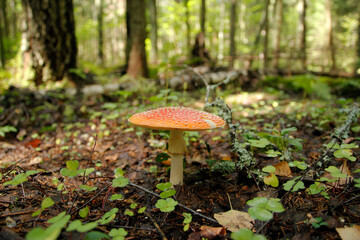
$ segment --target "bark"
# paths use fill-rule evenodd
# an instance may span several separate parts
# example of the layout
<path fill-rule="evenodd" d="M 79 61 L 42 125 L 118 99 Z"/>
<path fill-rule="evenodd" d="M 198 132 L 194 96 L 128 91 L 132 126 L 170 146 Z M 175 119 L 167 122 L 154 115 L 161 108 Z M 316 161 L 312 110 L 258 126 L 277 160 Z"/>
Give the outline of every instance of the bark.
<path fill-rule="evenodd" d="M 357 28 L 358 26 L 357 33 L 357 41 L 356 52 L 357 52 L 356 56 L 357 60 L 354 68 L 354 75 L 359 74 L 358 70 L 360 69 L 360 14 L 359 12 L 358 20 L 358 24 Z"/>
<path fill-rule="evenodd" d="M 145 5 L 145 0 L 126 0 L 127 18 L 127 48 L 126 52 L 128 61 L 127 62 L 127 74 L 135 78 L 142 76 L 143 77 L 148 77 L 148 70 L 146 56 L 145 48 L 146 30 Z"/>
<path fill-rule="evenodd" d="M 1 20 L 3 23 L 3 37 L 5 37 L 9 36 L 9 25 L 8 20 L 7 9 L 6 11 L 7 7 L 6 0 L 0 0 L 1 13 L 2 17 Z"/>
<path fill-rule="evenodd" d="M 184 0 L 185 14 L 186 33 L 186 40 L 188 48 L 188 52 L 187 55 L 190 59 L 191 55 L 191 52 L 189 46 L 191 46 L 191 31 L 190 20 L 190 16 L 188 4 L 188 0 Z"/>
<path fill-rule="evenodd" d="M 307 26 L 306 22 L 307 0 L 302 0 L 301 3 L 302 6 L 300 20 L 301 33 L 300 44 L 300 56 L 302 68 L 304 70 L 308 69 L 307 68 L 307 60 L 306 47 L 307 49 L 306 42 Z"/>
<path fill-rule="evenodd" d="M 279 67 L 280 50 L 281 44 L 281 36 L 283 20 L 283 4 L 282 0 L 276 0 L 276 4 L 275 8 L 277 8 L 277 28 L 275 40 L 274 63 L 273 61 L 274 67 L 276 69 L 280 68 Z"/>
<path fill-rule="evenodd" d="M 327 46 L 330 53 L 331 65 L 331 69 L 333 72 L 336 68 L 335 49 L 333 40 L 332 21 L 331 4 L 331 0 L 326 0 L 326 19 L 328 35 L 328 39 Z"/>
<path fill-rule="evenodd" d="M 206 0 L 201 0 L 201 6 L 200 19 L 200 23 L 201 31 L 205 36 L 205 29 L 206 13 Z"/>
<path fill-rule="evenodd" d="M 103 48 L 104 50 L 103 43 L 103 12 L 104 4 L 103 0 L 97 0 L 96 2 L 98 6 L 98 11 L 97 18 L 98 24 L 97 28 L 98 32 L 98 54 L 99 64 L 102 65 L 103 65 L 104 61 L 104 57 Z"/>
<path fill-rule="evenodd" d="M 231 1 L 230 10 L 230 60 L 229 67 L 232 68 L 234 67 L 234 61 L 236 57 L 236 50 L 235 35 L 236 31 L 237 15 L 237 0 L 233 0 Z"/>
<path fill-rule="evenodd" d="M 77 44 L 76 43 L 73 10 L 73 4 L 72 0 L 53 1 L 51 0 L 22 0 L 25 18 L 26 27 L 24 36 L 27 41 L 27 49 L 24 51 L 30 53 L 32 62 L 32 66 L 35 71 L 35 75 L 34 82 L 38 85 L 45 81 L 50 80 L 54 81 L 63 79 L 65 76 L 72 77 L 69 73 L 69 70 L 76 67 Z"/>
<path fill-rule="evenodd" d="M 0 22 L 0 58 L 1 68 L 5 68 L 5 54 L 4 50 L 3 37 L 3 29 L 2 22 Z"/>
<path fill-rule="evenodd" d="M 264 69 L 265 71 L 268 67 L 268 47 L 269 29 L 269 12 L 270 0 L 266 0 L 265 8 L 265 12 L 264 29 L 265 33 L 264 38 L 264 49 L 263 53 L 264 57 Z"/>
<path fill-rule="evenodd" d="M 158 31 L 157 20 L 157 13 L 156 0 L 150 0 L 148 1 L 149 5 L 149 13 L 151 28 L 150 33 L 151 47 L 150 56 L 151 62 L 156 64 L 158 60 L 158 43 L 157 45 L 158 40 L 158 36 L 157 31 Z"/>

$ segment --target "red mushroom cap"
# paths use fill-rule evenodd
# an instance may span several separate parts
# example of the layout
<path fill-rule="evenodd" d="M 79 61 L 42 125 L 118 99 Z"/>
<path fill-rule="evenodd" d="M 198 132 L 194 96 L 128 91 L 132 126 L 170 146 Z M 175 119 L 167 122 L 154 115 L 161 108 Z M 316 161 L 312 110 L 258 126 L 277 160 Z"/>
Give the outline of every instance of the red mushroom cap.
<path fill-rule="evenodd" d="M 216 128 L 223 127 L 225 124 L 224 120 L 220 117 L 210 113 L 189 108 L 183 107 L 164 107 L 136 114 L 129 118 L 129 122 L 139 126 L 145 127 L 145 128 L 170 130 L 175 129 L 187 131 L 198 131 L 212 129 Z"/>

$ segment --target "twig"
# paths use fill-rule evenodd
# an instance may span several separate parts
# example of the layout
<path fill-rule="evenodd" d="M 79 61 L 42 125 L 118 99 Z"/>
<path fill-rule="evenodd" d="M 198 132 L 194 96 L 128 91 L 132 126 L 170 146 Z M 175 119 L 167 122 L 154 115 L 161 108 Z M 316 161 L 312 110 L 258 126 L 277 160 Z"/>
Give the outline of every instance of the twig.
<path fill-rule="evenodd" d="M 194 214 L 195 215 L 197 215 L 207 220 L 218 224 L 218 222 L 216 220 L 206 216 L 200 213 L 195 211 L 192 209 L 185 206 L 180 203 L 178 203 L 178 207 L 179 206 Z M 146 192 L 159 198 L 161 198 L 160 195 L 157 194 L 149 190 L 138 185 L 131 182 L 129 182 L 129 185 L 140 189 Z"/>
<path fill-rule="evenodd" d="M 158 231 L 160 235 L 161 235 L 163 240 L 168 240 L 166 237 L 166 236 L 163 231 L 162 231 L 160 227 L 157 223 L 151 216 L 150 214 L 145 211 L 144 210 L 144 214 L 151 220 L 155 227 Z"/>

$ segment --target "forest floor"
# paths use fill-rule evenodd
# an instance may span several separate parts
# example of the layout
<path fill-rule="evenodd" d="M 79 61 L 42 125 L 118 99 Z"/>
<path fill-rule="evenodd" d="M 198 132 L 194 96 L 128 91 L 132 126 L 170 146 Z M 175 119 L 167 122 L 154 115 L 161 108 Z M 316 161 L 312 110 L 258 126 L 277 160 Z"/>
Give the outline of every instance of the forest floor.
<path fill-rule="evenodd" d="M 360 153 L 359 118 L 346 129 L 347 136 L 337 142 L 347 154 L 339 156 L 324 146 L 334 138 L 334 130 L 346 123 L 352 104 L 357 100 L 333 97 L 329 100 L 323 100 L 257 92 L 228 92 L 224 98 L 232 110 L 233 122 L 240 124 L 238 139 L 255 160 L 251 170 L 258 170 L 259 175 L 254 174 L 249 179 L 247 169 L 237 170 L 232 163 L 240 161 L 238 155 L 232 151 L 228 127 L 211 131 L 185 133 L 188 146 L 184 175 L 185 183 L 172 198 L 193 211 L 177 205 L 173 211 L 163 212 L 157 205 L 161 191 L 156 184 L 167 182 L 169 178 L 169 166 L 162 158 L 166 152 L 167 133 L 134 127 L 126 121 L 132 114 L 161 106 L 179 105 L 202 109 L 204 102 L 201 97 L 194 97 L 190 93 L 164 92 L 141 98 L 122 90 L 115 95 L 92 96 L 78 101 L 66 98 L 62 91 L 48 92 L 42 95 L 29 91 L 14 89 L 1 96 L 1 122 L 16 127 L 16 131 L 2 129 L 4 136 L 0 138 L 0 239 L 57 239 L 103 239 L 116 236 L 120 239 L 230 239 L 230 232 L 246 226 L 270 239 L 340 239 L 339 231 L 345 227 L 358 234 L 360 230 L 352 225 L 360 225 L 360 190 L 356 180 L 360 178 L 358 170 Z M 244 213 L 241 218 L 236 214 L 248 211 L 247 201 L 257 197 L 279 198 L 286 211 L 275 213 L 269 221 L 254 220 Z M 274 164 L 277 170 L 275 175 L 279 182 L 278 186 L 272 187 L 264 183 L 264 177 L 274 175 L 261 169 Z M 285 190 L 283 184 L 299 176 L 304 186 Z M 326 177 L 318 187 L 318 192 L 309 190 L 319 177 Z M 185 230 L 186 223 L 183 213 L 190 213 L 193 218 Z M 128 179 L 129 183 L 114 184 L 114 178 Z M 340 172 L 325 171 L 328 166 L 336 167 Z M 269 143 L 261 145 L 259 139 L 268 139 Z M 51 218 L 59 215 L 58 219 L 46 222 Z M 121 230 L 117 232 L 111 229 L 124 229 L 127 235 Z M 279 166 L 286 161 L 285 167 Z M 65 219 L 65 213 L 71 216 Z"/>

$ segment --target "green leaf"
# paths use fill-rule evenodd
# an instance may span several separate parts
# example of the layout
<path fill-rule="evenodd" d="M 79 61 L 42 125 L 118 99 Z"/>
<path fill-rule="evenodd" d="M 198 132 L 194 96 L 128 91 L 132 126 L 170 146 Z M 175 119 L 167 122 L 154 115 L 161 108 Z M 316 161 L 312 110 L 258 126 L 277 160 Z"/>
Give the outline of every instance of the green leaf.
<path fill-rule="evenodd" d="M 270 173 L 274 173 L 276 170 L 277 169 L 273 166 L 269 165 L 270 166 L 263 167 L 262 170 L 264 172 Z"/>
<path fill-rule="evenodd" d="M 248 210 L 248 212 L 252 218 L 257 219 L 263 221 L 267 221 L 273 218 L 273 214 L 268 210 L 262 207 L 258 207 L 256 206 L 254 207 L 250 207 Z"/>
<path fill-rule="evenodd" d="M 68 169 L 74 171 L 78 169 L 79 167 L 79 161 L 75 160 L 71 161 L 66 161 L 66 165 Z"/>
<path fill-rule="evenodd" d="M 174 189 L 170 189 L 168 190 L 167 190 L 161 193 L 160 196 L 162 198 L 168 198 L 176 194 L 176 190 Z"/>
<path fill-rule="evenodd" d="M 309 194 L 314 195 L 314 194 L 318 194 L 326 190 L 326 187 L 319 182 L 315 182 L 314 184 L 311 184 L 307 190 Z"/>
<path fill-rule="evenodd" d="M 5 186 L 10 185 L 15 186 L 20 184 L 28 180 L 27 177 L 25 173 L 19 173 L 21 174 L 17 174 L 13 179 L 13 180 L 5 182 L 3 185 Z"/>
<path fill-rule="evenodd" d="M 137 203 L 132 203 L 130 206 L 131 209 L 135 209 L 138 205 Z"/>
<path fill-rule="evenodd" d="M 86 235 L 84 240 L 97 240 L 110 239 L 110 238 L 107 234 L 97 231 L 92 231 L 88 233 L 86 234 L 88 235 Z"/>
<path fill-rule="evenodd" d="M 126 234 L 128 234 L 126 230 L 122 228 L 118 228 L 120 229 L 113 229 L 109 232 L 109 236 L 113 237 L 113 239 L 120 240 L 122 240 L 126 238 L 124 237 L 128 235 Z"/>
<path fill-rule="evenodd" d="M 69 215 L 65 215 L 63 211 L 62 213 L 59 214 L 59 215 L 48 220 L 48 222 L 53 223 L 51 226 L 44 230 L 44 229 L 37 227 L 33 229 L 26 235 L 26 239 L 29 240 L 34 240 L 32 239 L 41 240 L 56 240 L 60 234 L 62 230 L 70 219 L 72 217 Z"/>
<path fill-rule="evenodd" d="M 287 138 L 287 143 L 290 145 L 295 147 L 297 149 L 295 150 L 301 151 L 303 148 L 303 146 L 301 142 L 302 142 L 302 139 L 294 138 L 296 139 L 290 138 L 288 140 Z"/>
<path fill-rule="evenodd" d="M 270 144 L 270 143 L 266 138 L 262 138 L 258 140 L 252 140 L 254 139 L 247 140 L 249 141 L 251 146 L 259 148 L 263 148 Z"/>
<path fill-rule="evenodd" d="M 124 214 L 130 216 L 134 216 L 134 212 L 132 210 L 128 209 L 127 208 L 124 212 Z"/>
<path fill-rule="evenodd" d="M 271 149 L 271 150 L 266 151 L 267 156 L 270 157 L 276 157 L 282 154 L 280 153 L 282 152 L 276 151 L 275 151 Z"/>
<path fill-rule="evenodd" d="M 157 188 L 162 191 L 165 191 L 171 188 L 172 187 L 172 183 L 168 182 L 164 183 L 160 183 L 156 185 Z"/>
<path fill-rule="evenodd" d="M 79 213 L 80 217 L 84 218 L 87 217 L 88 214 L 90 210 L 88 206 L 87 206 L 84 208 L 80 209 Z"/>
<path fill-rule="evenodd" d="M 140 214 L 142 214 L 144 211 L 145 213 L 146 207 L 143 207 L 139 209 L 138 212 Z"/>
<path fill-rule="evenodd" d="M 191 223 L 192 219 L 192 215 L 189 213 L 183 213 L 184 218 L 183 222 L 184 224 L 188 224 Z"/>
<path fill-rule="evenodd" d="M 52 206 L 52 204 L 53 206 L 55 202 L 49 197 L 45 197 L 47 198 L 43 199 L 41 206 L 41 210 L 42 208 L 43 210 Z"/>
<path fill-rule="evenodd" d="M 110 199 L 114 201 L 116 200 L 120 200 L 124 197 L 123 196 L 122 194 L 115 194 L 113 195 L 112 195 Z"/>
<path fill-rule="evenodd" d="M 114 208 L 104 214 L 102 218 L 98 220 L 98 223 L 102 225 L 104 225 L 110 222 L 115 218 L 116 214 L 119 210 L 118 208 Z"/>
<path fill-rule="evenodd" d="M 80 189 L 90 192 L 96 190 L 97 188 L 98 187 L 93 187 L 86 185 L 80 185 L 80 187 L 79 185 Z"/>
<path fill-rule="evenodd" d="M 120 168 L 116 168 L 114 171 L 115 178 L 116 178 L 120 177 L 124 175 L 124 170 Z"/>
<path fill-rule="evenodd" d="M 30 176 L 38 173 L 42 171 L 36 170 L 28 170 L 30 171 L 26 171 L 25 175 L 26 173 L 26 176 Z"/>
<path fill-rule="evenodd" d="M 113 187 L 124 187 L 129 184 L 129 179 L 126 178 L 122 176 L 118 176 L 120 177 L 113 179 L 112 184 Z"/>
<path fill-rule="evenodd" d="M 337 178 L 345 178 L 348 176 L 345 174 L 341 173 L 341 171 L 337 168 L 334 166 L 330 166 L 327 168 L 325 168 L 326 171 L 330 173 L 332 177 Z"/>
<path fill-rule="evenodd" d="M 231 239 L 236 240 L 267 240 L 265 239 L 267 238 L 262 235 L 258 234 L 254 234 L 251 230 L 246 228 L 243 228 L 235 232 L 231 233 Z"/>
<path fill-rule="evenodd" d="M 78 170 L 70 170 L 67 168 L 62 168 L 60 171 L 61 174 L 65 177 L 74 177 L 80 174 L 81 172 Z"/>
<path fill-rule="evenodd" d="M 291 167 L 296 167 L 302 170 L 304 170 L 308 167 L 306 163 L 302 161 L 292 161 L 294 162 L 290 162 L 289 165 Z"/>
<path fill-rule="evenodd" d="M 87 223 L 83 225 L 81 221 L 80 220 L 76 220 L 72 222 L 71 222 L 67 228 L 66 231 L 73 231 L 75 230 L 79 232 L 87 232 L 97 227 L 98 225 L 98 223 L 97 222 L 93 222 Z"/>
<path fill-rule="evenodd" d="M 280 134 L 283 136 L 289 133 L 290 132 L 297 131 L 297 128 L 295 127 L 292 127 L 288 128 L 282 129 Z"/>
<path fill-rule="evenodd" d="M 247 204 L 251 206 L 255 206 L 266 207 L 266 206 L 268 199 L 264 197 L 257 197 L 255 198 L 248 201 L 247 200 Z"/>
<path fill-rule="evenodd" d="M 272 173 L 270 173 L 270 175 L 264 177 L 264 183 L 273 187 L 278 187 L 279 185 L 279 181 L 276 175 Z"/>
<path fill-rule="evenodd" d="M 284 190 L 289 191 L 291 188 L 292 190 L 290 191 L 294 192 L 299 190 L 300 189 L 304 189 L 305 187 L 304 183 L 302 181 L 298 181 L 297 183 L 297 179 L 301 178 L 300 177 L 296 177 L 295 179 L 287 181 L 287 182 L 283 184 Z"/>
<path fill-rule="evenodd" d="M 160 211 L 165 212 L 170 212 L 174 210 L 176 205 L 178 204 L 178 202 L 171 198 L 166 198 L 168 199 L 159 199 L 155 205 L 156 207 L 160 209 Z"/>
<path fill-rule="evenodd" d="M 285 210 L 282 205 L 280 201 L 280 199 L 276 198 L 270 198 L 267 203 L 266 208 L 267 209 L 273 212 L 279 212 L 277 213 L 281 212 L 285 211 Z"/>
<path fill-rule="evenodd" d="M 357 159 L 351 155 L 353 154 L 352 151 L 349 149 L 339 149 L 334 152 L 334 156 L 337 158 L 345 158 L 351 160 L 349 161 L 354 161 Z"/>
<path fill-rule="evenodd" d="M 32 213 L 32 217 L 35 217 L 41 214 L 43 210 L 41 209 L 38 210 Z"/>

